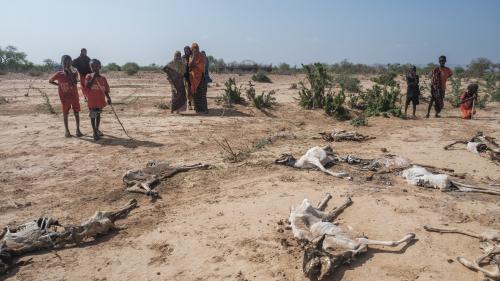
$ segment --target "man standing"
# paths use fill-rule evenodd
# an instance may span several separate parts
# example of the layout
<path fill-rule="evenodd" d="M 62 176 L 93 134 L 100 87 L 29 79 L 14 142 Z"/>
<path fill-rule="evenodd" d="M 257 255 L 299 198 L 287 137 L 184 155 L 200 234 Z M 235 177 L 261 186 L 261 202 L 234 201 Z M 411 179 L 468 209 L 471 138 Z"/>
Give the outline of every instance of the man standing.
<path fill-rule="evenodd" d="M 186 72 L 184 76 L 185 78 L 185 82 L 187 90 L 187 94 L 189 110 L 192 110 L 193 98 L 193 94 L 191 90 L 190 67 L 189 65 L 192 54 L 191 48 L 189 46 L 185 46 L 184 49 L 184 54 L 182 57 L 182 59 L 186 66 Z"/>
<path fill-rule="evenodd" d="M 86 75 L 92 73 L 90 66 L 90 59 L 87 55 L 87 51 L 84 47 L 81 50 L 80 56 L 72 61 L 72 66 L 76 68 L 79 74 L 80 78 L 80 83 L 82 91 L 82 95 L 83 94 L 86 99 L 87 97 L 87 89 L 85 83 L 85 79 Z"/>
<path fill-rule="evenodd" d="M 444 55 L 439 57 L 439 62 L 440 66 L 433 69 L 431 76 L 431 99 L 429 104 L 427 113 L 426 117 L 429 118 L 432 105 L 434 102 L 435 110 L 435 117 L 440 117 L 439 114 L 444 106 L 444 99 L 446 88 L 446 83 L 449 77 L 450 77 L 454 74 L 449 68 L 445 66 L 446 62 L 446 58 Z"/>

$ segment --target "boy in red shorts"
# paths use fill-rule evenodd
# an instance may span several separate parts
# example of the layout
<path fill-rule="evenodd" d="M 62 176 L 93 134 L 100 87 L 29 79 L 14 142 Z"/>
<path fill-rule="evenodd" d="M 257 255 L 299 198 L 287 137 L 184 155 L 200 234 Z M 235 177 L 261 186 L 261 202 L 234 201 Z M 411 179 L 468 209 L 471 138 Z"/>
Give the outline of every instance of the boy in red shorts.
<path fill-rule="evenodd" d="M 72 61 L 70 56 L 64 55 L 61 60 L 61 64 L 63 65 L 63 70 L 56 73 L 49 79 L 49 83 L 53 84 L 58 86 L 58 90 L 60 99 L 62 105 L 63 117 L 65 129 L 65 137 L 71 137 L 71 135 L 68 126 L 68 119 L 69 111 L 72 107 L 74 113 L 76 124 L 76 136 L 81 138 L 82 134 L 79 128 L 80 121 L 79 116 L 80 109 L 79 98 L 77 88 L 77 74 L 71 70 L 71 63 Z"/>
<path fill-rule="evenodd" d="M 93 58 L 90 62 L 90 67 L 93 72 L 89 74 L 85 77 L 87 92 L 86 90 L 89 111 L 89 115 L 91 119 L 91 123 L 93 130 L 93 138 L 97 141 L 103 134 L 99 131 L 100 119 L 100 115 L 103 109 L 106 105 L 106 101 L 107 99 L 107 104 L 111 105 L 111 99 L 109 95 L 110 90 L 109 86 L 105 77 L 101 76 L 99 72 L 101 68 L 101 64 L 99 60 Z"/>

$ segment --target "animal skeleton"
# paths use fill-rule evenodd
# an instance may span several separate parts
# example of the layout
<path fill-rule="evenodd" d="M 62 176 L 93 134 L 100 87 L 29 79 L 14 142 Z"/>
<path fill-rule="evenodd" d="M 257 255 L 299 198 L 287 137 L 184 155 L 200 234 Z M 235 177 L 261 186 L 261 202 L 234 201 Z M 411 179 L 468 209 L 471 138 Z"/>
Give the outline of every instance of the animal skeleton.
<path fill-rule="evenodd" d="M 392 155 L 389 154 L 382 157 L 371 160 L 369 164 L 364 166 L 363 169 L 373 171 L 382 172 L 389 172 L 401 170 L 409 167 L 411 163 L 409 159 L 404 157 Z"/>
<path fill-rule="evenodd" d="M 6 227 L 0 234 L 0 275 L 6 273 L 14 264 L 15 257 L 38 250 L 45 249 L 58 249 L 70 244 L 78 245 L 86 239 L 99 236 L 107 233 L 111 230 L 116 228 L 114 222 L 119 219 L 124 218 L 133 209 L 137 207 L 137 201 L 133 198 L 124 206 L 115 211 L 97 211 L 91 218 L 79 225 L 74 225 L 62 226 L 63 230 L 57 229 L 57 226 L 61 227 L 61 224 L 55 219 L 48 217 L 42 217 L 13 228 Z"/>
<path fill-rule="evenodd" d="M 153 189 L 160 181 L 173 176 L 178 173 L 196 169 L 204 169 L 208 168 L 208 165 L 199 163 L 199 164 L 180 166 L 171 166 L 165 163 L 158 164 L 154 161 L 149 161 L 147 165 L 144 169 L 136 169 L 127 171 L 123 176 L 123 180 L 128 186 L 126 190 L 129 192 L 142 193 L 154 197 L 159 197 L 159 193 Z"/>
<path fill-rule="evenodd" d="M 409 184 L 419 186 L 430 188 L 434 188 L 439 189 L 444 192 L 449 191 L 472 192 L 489 194 L 496 195 L 500 195 L 500 190 L 490 189 L 492 188 L 477 187 L 468 185 L 455 181 L 451 180 L 449 176 L 445 174 L 434 174 L 422 167 L 414 165 L 414 166 L 405 170 L 401 174 L 401 176 L 406 179 Z"/>
<path fill-rule="evenodd" d="M 275 163 L 293 167 L 303 169 L 310 169 L 317 168 L 326 173 L 333 176 L 338 177 L 344 177 L 348 175 L 344 172 L 336 173 L 332 172 L 326 169 L 324 166 L 334 164 L 337 158 L 334 150 L 329 146 L 322 147 L 316 146 L 307 151 L 298 161 L 290 154 L 283 154 L 280 158 L 275 161 Z"/>
<path fill-rule="evenodd" d="M 395 247 L 403 243 L 408 242 L 414 239 L 415 234 L 409 233 L 401 239 L 397 241 L 385 241 L 371 240 L 364 237 L 360 237 L 352 233 L 352 231 L 344 229 L 333 223 L 334 219 L 345 209 L 352 204 L 352 200 L 349 198 L 340 206 L 329 212 L 324 211 L 331 196 L 328 192 L 324 198 L 315 209 L 306 198 L 302 203 L 292 208 L 289 219 L 294 237 L 297 239 L 312 242 L 313 246 L 306 249 L 304 254 L 303 267 L 303 271 L 308 278 L 313 279 L 322 280 L 330 274 L 340 265 L 348 262 L 356 255 L 367 250 L 369 245 L 381 245 Z"/>
<path fill-rule="evenodd" d="M 320 134 L 325 141 L 341 142 L 344 141 L 356 141 L 360 142 L 375 139 L 375 137 L 371 137 L 366 135 L 360 134 L 354 131 L 350 131 L 342 130 L 339 131 L 335 130 L 330 133 L 324 132 L 320 133 Z"/>
<path fill-rule="evenodd" d="M 470 269 L 481 272 L 485 276 L 494 280 L 500 280 L 500 231 L 494 230 L 489 230 L 479 234 L 473 232 L 450 228 L 438 228 L 425 225 L 424 229 L 431 232 L 446 233 L 454 233 L 468 236 L 479 239 L 481 243 L 480 247 L 484 253 L 484 254 L 474 261 L 470 261 L 464 257 L 457 257 L 457 259 L 461 264 Z M 489 263 L 496 268 L 489 270 L 480 266 Z"/>
<path fill-rule="evenodd" d="M 444 147 L 445 151 L 451 148 L 456 144 L 460 143 L 461 144 L 465 144 L 468 151 L 472 152 L 476 154 L 487 153 L 492 161 L 493 160 L 496 164 L 500 165 L 500 146 L 495 142 L 495 138 L 487 136 L 484 136 L 482 132 L 478 132 L 475 136 L 470 139 L 469 141 L 463 140 L 456 141 Z"/>

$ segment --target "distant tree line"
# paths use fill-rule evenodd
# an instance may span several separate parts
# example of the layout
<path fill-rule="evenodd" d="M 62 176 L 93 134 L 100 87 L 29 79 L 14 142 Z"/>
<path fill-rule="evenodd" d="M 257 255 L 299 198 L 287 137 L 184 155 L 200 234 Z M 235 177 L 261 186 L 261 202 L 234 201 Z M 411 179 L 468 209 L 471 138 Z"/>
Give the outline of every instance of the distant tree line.
<path fill-rule="evenodd" d="M 221 58 L 218 59 L 213 56 L 208 56 L 209 66 L 210 72 L 219 73 L 247 73 L 264 72 L 280 74 L 306 73 L 304 66 L 292 66 L 286 63 L 281 63 L 277 65 L 267 64 L 260 64 L 249 60 L 238 62 L 231 62 L 227 63 Z M 50 59 L 43 60 L 43 64 L 35 64 L 27 60 L 26 53 L 19 51 L 15 46 L 8 46 L 4 48 L 0 47 L 0 74 L 4 74 L 8 72 L 21 72 L 28 73 L 32 75 L 39 75 L 45 72 L 51 72 L 61 67 L 60 64 Z M 333 64 L 323 64 L 324 68 L 329 72 L 344 75 L 367 74 L 379 75 L 385 73 L 390 73 L 403 74 L 407 72 L 411 64 L 400 64 L 398 63 L 369 65 L 349 62 L 347 59 L 340 62 Z M 456 77 L 485 77 L 491 74 L 500 74 L 500 63 L 494 63 L 490 60 L 486 58 L 478 58 L 471 61 L 469 65 L 465 67 L 458 66 L 453 69 Z M 140 66 L 136 63 L 130 62 L 121 66 L 115 63 L 109 63 L 103 67 L 103 71 L 123 71 L 130 75 L 136 74 L 139 70 L 144 71 L 161 71 L 161 66 L 153 63 L 147 66 Z M 420 74 L 428 74 L 438 64 L 430 63 L 424 66 L 417 66 L 417 72 Z"/>

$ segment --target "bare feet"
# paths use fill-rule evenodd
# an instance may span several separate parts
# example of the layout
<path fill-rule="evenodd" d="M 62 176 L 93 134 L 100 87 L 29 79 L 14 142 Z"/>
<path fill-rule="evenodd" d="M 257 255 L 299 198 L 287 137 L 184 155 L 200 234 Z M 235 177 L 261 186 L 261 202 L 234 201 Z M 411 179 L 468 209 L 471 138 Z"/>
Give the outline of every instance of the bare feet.
<path fill-rule="evenodd" d="M 83 135 L 80 130 L 77 130 L 75 135 L 78 137 L 82 137 Z"/>
<path fill-rule="evenodd" d="M 100 137 L 98 133 L 96 131 L 95 133 L 94 131 L 93 136 L 94 141 L 96 141 L 100 139 Z"/>
<path fill-rule="evenodd" d="M 440 118 L 441 116 L 439 114 L 435 114 L 435 118 Z"/>
<path fill-rule="evenodd" d="M 71 136 L 70 132 L 68 131 L 65 132 L 65 137 L 68 138 L 72 137 Z"/>
<path fill-rule="evenodd" d="M 428 114 L 424 117 L 429 118 L 431 116 Z"/>
<path fill-rule="evenodd" d="M 100 137 L 104 135 L 100 130 L 97 130 L 97 135 Z"/>

